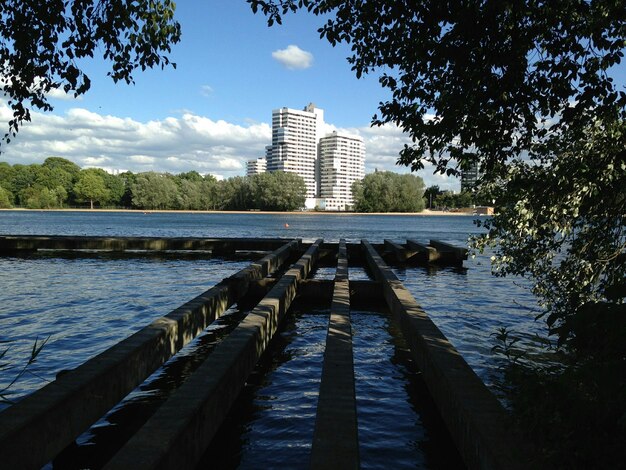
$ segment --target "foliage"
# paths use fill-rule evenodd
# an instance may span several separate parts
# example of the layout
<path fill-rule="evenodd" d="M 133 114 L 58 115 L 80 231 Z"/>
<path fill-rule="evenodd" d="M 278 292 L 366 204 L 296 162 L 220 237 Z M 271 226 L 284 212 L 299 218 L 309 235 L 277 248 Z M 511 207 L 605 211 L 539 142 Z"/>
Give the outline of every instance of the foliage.
<path fill-rule="evenodd" d="M 5 78 L 2 82 L 2 89 L 13 112 L 5 139 L 10 142 L 10 135 L 15 136 L 22 122 L 30 120 L 29 108 L 33 107 L 47 111 L 52 109 L 47 96 L 53 91 L 58 90 L 78 96 L 84 94 L 90 87 L 90 79 L 79 67 L 80 61 L 100 53 L 111 65 L 111 71 L 107 74 L 115 81 L 132 82 L 134 69 L 158 66 L 162 68 L 171 63 L 166 55 L 180 38 L 180 27 L 173 17 L 175 5 L 171 0 L 135 0 L 128 2 L 117 0 L 103 0 L 95 3 L 75 0 L 38 2 L 13 0 L 0 3 L 0 74 Z"/>
<path fill-rule="evenodd" d="M 596 468 L 622 468 L 624 453 L 623 444 L 626 439 L 626 383 L 620 379 L 626 376 L 626 361 L 615 356 L 590 360 L 561 354 L 563 363 L 539 366 L 520 361 L 511 362 L 505 369 L 506 385 L 511 389 L 507 395 L 511 407 L 518 422 L 543 456 L 549 468 L 573 470 Z"/>
<path fill-rule="evenodd" d="M 445 209 L 456 208 L 466 208 L 472 206 L 474 203 L 474 199 L 473 195 L 469 192 L 465 191 L 457 194 L 447 191 L 439 194 L 435 199 L 434 203 L 437 208 Z"/>
<path fill-rule="evenodd" d="M 352 187 L 354 202 L 354 208 L 356 212 L 421 212 L 424 208 L 424 202 L 423 198 L 424 188 L 423 180 L 419 177 L 409 174 L 400 175 L 396 173 L 386 171 L 384 172 L 376 172 L 365 176 L 363 180 L 355 182 Z"/>
<path fill-rule="evenodd" d="M 151 172 L 138 174 L 135 182 L 132 187 L 132 203 L 134 207 L 141 209 L 166 209 L 175 207 L 178 193 L 178 187 L 170 175 L 166 174 Z"/>
<path fill-rule="evenodd" d="M 306 190 L 302 178 L 295 174 L 279 172 L 246 177 L 235 177 L 220 182 L 212 175 L 203 176 L 194 171 L 174 175 L 151 172 L 135 174 L 129 172 L 113 175 L 97 168 L 81 169 L 70 161 L 56 157 L 50 157 L 41 165 L 11 165 L 0 161 L 0 206 L 10 207 L 14 205 L 35 209 L 58 208 L 68 204 L 89 202 L 92 209 L 94 204 L 141 209 L 222 210 L 243 210 L 256 209 L 276 211 L 297 210 L 304 206 Z M 17 198 L 10 190 L 5 188 L 10 188 L 17 192 Z"/>
<path fill-rule="evenodd" d="M 12 194 L 1 186 L 0 187 L 0 208 L 4 209 L 13 207 L 12 206 L 12 201 L 13 197 Z"/>
<path fill-rule="evenodd" d="M 94 202 L 99 202 L 101 203 L 107 201 L 110 196 L 110 193 L 107 188 L 103 177 L 101 173 L 106 173 L 101 170 L 95 169 L 86 169 L 80 171 L 77 181 L 74 187 L 77 201 L 90 202 L 90 208 L 94 209 Z"/>
<path fill-rule="evenodd" d="M 300 176 L 293 173 L 279 172 L 266 172 L 250 176 L 250 189 L 251 205 L 247 208 L 251 208 L 270 211 L 290 211 L 300 209 L 304 207 L 306 198 L 306 185 L 304 179 Z"/>
<path fill-rule="evenodd" d="M 442 194 L 442 192 L 439 187 L 438 185 L 433 185 L 425 189 L 424 194 L 425 204 L 427 205 L 429 209 L 433 209 L 433 204 L 435 200 L 438 195 Z"/>
<path fill-rule="evenodd" d="M 625 296 L 615 294 L 616 287 L 624 284 L 626 275 L 626 123 L 606 125 L 596 122 L 588 125 L 580 135 L 563 135 L 563 141 L 558 143 L 559 152 L 552 155 L 541 166 L 525 160 L 517 160 L 510 165 L 505 176 L 491 183 L 484 188 L 496 195 L 500 203 L 499 214 L 483 223 L 489 230 L 489 237 L 476 240 L 479 247 L 498 242 L 496 254 L 493 258 L 493 268 L 496 274 L 531 275 L 535 282 L 533 291 L 540 299 L 547 313 L 547 322 L 554 332 L 559 334 L 561 344 L 576 337 L 575 319 L 582 308 L 590 302 L 610 301 L 620 303 Z"/>
<path fill-rule="evenodd" d="M 349 43 L 353 54 L 348 59 L 357 76 L 380 72 L 380 84 L 389 90 L 391 98 L 379 105 L 380 115 L 373 118 L 373 124 L 394 123 L 409 134 L 415 144 L 403 149 L 398 161 L 417 171 L 430 161 L 440 173 L 455 174 L 477 162 L 483 172 L 486 189 L 491 197 L 496 193 L 503 209 L 489 224 L 488 243 L 499 246 L 494 253 L 495 273 L 529 275 L 535 279 L 535 292 L 550 313 L 547 318 L 564 341 L 573 334 L 566 319 L 590 299 L 605 299 L 606 289 L 624 271 L 618 267 L 625 253 L 623 228 L 624 148 L 623 123 L 626 119 L 626 92 L 617 86 L 610 76 L 621 62 L 626 41 L 626 3 L 611 0 L 540 2 L 526 0 L 502 1 L 421 0 L 414 2 L 393 2 L 317 0 L 248 0 L 254 11 L 261 10 L 273 24 L 285 14 L 303 8 L 326 19 L 318 32 L 332 44 Z"/>
<path fill-rule="evenodd" d="M 11 387 L 25 375 L 29 367 L 34 363 L 44 347 L 50 338 L 48 336 L 46 339 L 40 342 L 38 338 L 36 338 L 31 351 L 29 359 L 15 375 L 11 381 L 7 385 L 0 389 L 0 403 L 13 403 L 9 397 L 11 393 Z M 4 374 L 10 373 L 16 367 L 8 362 L 0 362 L 0 371 Z M 8 347 L 1 351 L 0 352 L 0 361 L 6 360 L 7 353 L 9 352 L 10 348 Z M 6 341 L 2 341 L 2 343 L 6 343 Z"/>
<path fill-rule="evenodd" d="M 21 193 L 23 204 L 26 208 L 33 209 L 51 209 L 63 207 L 63 203 L 67 197 L 67 193 L 63 187 L 59 186 L 51 189 L 37 185 L 24 189 Z"/>

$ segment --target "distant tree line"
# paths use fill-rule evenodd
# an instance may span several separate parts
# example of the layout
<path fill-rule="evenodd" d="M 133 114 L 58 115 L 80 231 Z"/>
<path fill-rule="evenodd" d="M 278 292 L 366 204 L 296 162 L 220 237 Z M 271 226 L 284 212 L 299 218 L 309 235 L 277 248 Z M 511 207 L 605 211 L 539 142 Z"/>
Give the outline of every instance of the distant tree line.
<path fill-rule="evenodd" d="M 427 188 L 424 193 L 424 198 L 426 206 L 430 209 L 442 210 L 464 208 L 475 206 L 493 206 L 495 202 L 493 198 L 486 194 L 481 192 L 463 191 L 459 193 L 454 193 L 450 191 L 440 189 L 436 184 Z"/>
<path fill-rule="evenodd" d="M 352 188 L 354 200 L 354 211 L 359 212 L 421 212 L 425 207 L 423 198 L 424 190 L 423 179 L 412 174 L 399 174 L 387 171 L 378 171 L 367 175 L 364 179 L 353 183 Z"/>
<path fill-rule="evenodd" d="M 194 171 L 174 175 L 167 173 L 148 172 L 140 173 L 126 172 L 114 175 L 97 168 L 82 169 L 71 161 L 57 157 L 49 157 L 41 164 L 22 165 L 0 162 L 0 208 L 20 207 L 34 209 L 46 209 L 70 207 L 97 207 L 130 208 L 148 210 L 167 209 L 190 210 L 248 210 L 253 209 L 275 211 L 297 210 L 304 207 L 306 190 L 304 180 L 296 174 L 279 172 L 256 175 L 249 177 L 236 177 L 220 181 L 211 175 L 203 176 Z"/>

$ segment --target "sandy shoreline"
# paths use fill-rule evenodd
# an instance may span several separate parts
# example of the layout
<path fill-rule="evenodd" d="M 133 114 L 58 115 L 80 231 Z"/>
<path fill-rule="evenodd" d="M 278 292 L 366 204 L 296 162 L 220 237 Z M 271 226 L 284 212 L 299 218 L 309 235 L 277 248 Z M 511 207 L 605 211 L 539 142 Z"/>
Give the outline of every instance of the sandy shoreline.
<path fill-rule="evenodd" d="M 44 209 L 32 209 L 13 208 L 9 209 L 0 209 L 0 211 L 48 212 L 74 212 L 103 213 L 107 212 L 132 213 L 142 214 L 161 213 L 178 213 L 201 214 L 259 214 L 282 215 L 291 215 L 295 216 L 308 215 L 320 216 L 329 215 L 352 216 L 384 216 L 388 215 L 401 216 L 471 216 L 471 213 L 437 211 L 425 210 L 421 212 L 407 213 L 387 212 L 389 213 L 367 213 L 345 212 L 299 211 L 278 212 L 270 211 L 213 211 L 191 210 L 147 210 L 125 209 Z"/>

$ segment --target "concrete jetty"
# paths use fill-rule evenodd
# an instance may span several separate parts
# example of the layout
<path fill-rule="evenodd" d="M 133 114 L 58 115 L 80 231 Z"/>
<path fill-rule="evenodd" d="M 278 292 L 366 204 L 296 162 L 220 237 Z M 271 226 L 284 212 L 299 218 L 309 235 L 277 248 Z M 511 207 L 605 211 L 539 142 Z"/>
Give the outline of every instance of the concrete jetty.
<path fill-rule="evenodd" d="M 401 283 L 382 257 L 402 265 L 418 258 L 420 263 L 441 263 L 458 267 L 467 257 L 467 249 L 431 239 L 427 245 L 409 239 L 404 244 L 385 239 L 384 244 L 358 243 L 324 243 L 321 239 L 309 244 L 299 239 L 223 239 L 127 237 L 86 237 L 0 236 L 0 256 L 40 250 L 86 250 L 119 252 L 134 250 L 210 251 L 216 257 L 235 252 L 263 252 L 257 261 L 188 302 L 90 360 L 0 413 L 0 452 L 3 468 L 35 469 L 45 465 L 171 357 L 234 304 L 254 302 L 243 319 L 104 466 L 108 469 L 192 469 L 197 465 L 257 363 L 280 328 L 296 297 L 328 303 L 330 311 L 310 462 L 310 468 L 359 468 L 359 439 L 350 317 L 351 306 L 363 302 L 384 301 L 393 320 L 397 323 L 457 449 L 469 469 L 516 469 L 541 467 L 516 430 L 504 409 Z M 310 275 L 320 263 L 336 266 L 334 279 L 311 279 Z M 371 280 L 350 280 L 349 267 L 365 266 Z"/>

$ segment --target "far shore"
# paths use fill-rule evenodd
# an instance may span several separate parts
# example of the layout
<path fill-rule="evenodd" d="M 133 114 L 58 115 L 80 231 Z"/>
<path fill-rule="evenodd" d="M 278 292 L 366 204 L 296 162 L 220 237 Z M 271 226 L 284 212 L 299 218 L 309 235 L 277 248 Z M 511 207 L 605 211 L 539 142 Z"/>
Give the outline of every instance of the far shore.
<path fill-rule="evenodd" d="M 349 212 L 317 211 L 259 211 L 255 210 L 245 211 L 216 211 L 194 210 L 151 210 L 129 209 L 99 209 L 77 208 L 49 209 L 36 209 L 10 208 L 8 209 L 0 209 L 0 211 L 16 211 L 39 212 L 86 212 L 90 213 L 107 212 L 132 213 L 142 214 L 159 213 L 178 213 L 201 214 L 262 214 L 285 215 L 317 215 L 321 216 L 326 215 L 355 216 L 383 216 L 387 215 L 402 216 L 471 216 L 476 214 L 465 212 L 436 211 L 427 209 L 421 212 L 399 212 L 371 213 Z"/>

